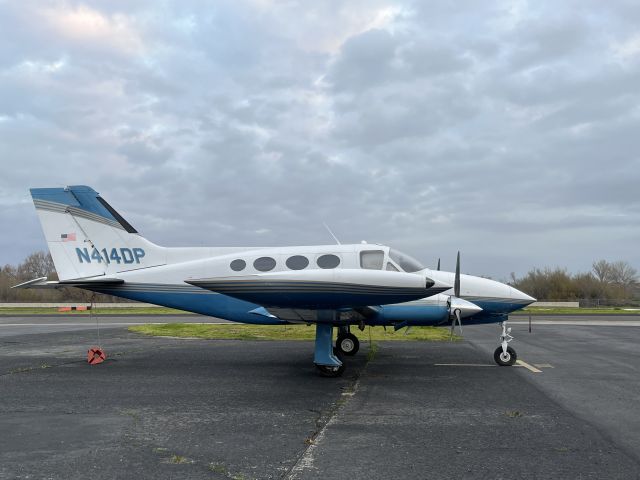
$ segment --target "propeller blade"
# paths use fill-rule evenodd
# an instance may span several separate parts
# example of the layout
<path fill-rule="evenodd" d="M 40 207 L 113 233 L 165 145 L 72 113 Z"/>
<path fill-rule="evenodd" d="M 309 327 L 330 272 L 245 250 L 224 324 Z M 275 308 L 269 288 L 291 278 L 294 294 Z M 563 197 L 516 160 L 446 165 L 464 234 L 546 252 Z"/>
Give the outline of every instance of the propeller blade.
<path fill-rule="evenodd" d="M 461 296 L 460 295 L 460 253 L 459 250 L 457 255 L 456 270 L 455 275 L 454 290 L 454 295 L 457 297 Z"/>
<path fill-rule="evenodd" d="M 456 309 L 453 313 L 454 313 L 454 317 L 452 321 L 450 332 L 450 340 L 452 340 L 455 331 L 456 321 L 458 325 L 461 337 L 463 335 L 461 319 L 461 314 L 460 310 Z"/>
<path fill-rule="evenodd" d="M 438 258 L 437 266 L 436 270 L 439 271 L 440 271 L 440 258 Z"/>
<path fill-rule="evenodd" d="M 455 314 L 458 324 L 461 336 L 463 335 L 461 319 L 461 314 L 460 310 L 455 310 Z"/>

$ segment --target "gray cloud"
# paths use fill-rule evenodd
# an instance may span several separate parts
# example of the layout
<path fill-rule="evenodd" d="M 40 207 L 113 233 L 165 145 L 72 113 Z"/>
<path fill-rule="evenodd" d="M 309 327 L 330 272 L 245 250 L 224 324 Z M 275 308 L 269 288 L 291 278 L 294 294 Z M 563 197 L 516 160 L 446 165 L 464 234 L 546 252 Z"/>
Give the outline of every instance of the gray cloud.
<path fill-rule="evenodd" d="M 91 184 L 153 242 L 170 245 L 268 245 L 330 242 L 321 222 L 327 221 L 342 240 L 387 242 L 431 264 L 439 258 L 452 267 L 456 249 L 462 249 L 465 271 L 502 278 L 533 266 L 558 265 L 585 271 L 596 257 L 624 258 L 639 266 L 638 244 L 640 159 L 639 114 L 640 39 L 638 2 L 480 2 L 385 2 L 321 2 L 310 5 L 250 0 L 209 4 L 198 2 L 40 2 L 0 3 L 0 27 L 6 39 L 0 46 L 0 222 L 11 227 L 0 238 L 0 263 L 16 262 L 44 244 L 28 193 L 28 187 Z"/>

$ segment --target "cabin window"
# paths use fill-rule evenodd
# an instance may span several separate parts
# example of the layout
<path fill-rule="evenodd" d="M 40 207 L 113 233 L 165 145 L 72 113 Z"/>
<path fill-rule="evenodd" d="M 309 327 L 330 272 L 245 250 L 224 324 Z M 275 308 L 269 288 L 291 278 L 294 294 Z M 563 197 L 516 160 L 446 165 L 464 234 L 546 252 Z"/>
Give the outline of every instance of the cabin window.
<path fill-rule="evenodd" d="M 425 267 L 416 260 L 411 257 L 396 250 L 390 249 L 389 254 L 390 258 L 406 272 L 410 273 L 419 271 L 424 269 Z"/>
<path fill-rule="evenodd" d="M 327 254 L 319 256 L 317 260 L 317 264 L 320 268 L 327 269 L 332 269 L 337 267 L 340 263 L 340 258 L 333 254 Z"/>
<path fill-rule="evenodd" d="M 289 257 L 286 261 L 286 265 L 289 269 L 294 270 L 300 270 L 304 269 L 309 265 L 309 261 L 306 257 L 299 255 Z"/>
<path fill-rule="evenodd" d="M 230 264 L 230 268 L 234 271 L 240 271 L 244 270 L 246 266 L 246 262 L 244 260 L 240 259 L 235 259 L 237 260 L 233 260 Z"/>
<path fill-rule="evenodd" d="M 268 257 L 261 257 L 256 259 L 253 263 L 254 268 L 259 271 L 263 271 L 263 272 L 272 270 L 276 266 L 276 262 L 274 258 Z"/>
<path fill-rule="evenodd" d="M 388 271 L 392 271 L 399 272 L 399 271 L 392 263 L 388 262 L 387 263 L 386 270 Z"/>
<path fill-rule="evenodd" d="M 367 251 L 360 251 L 360 264 L 361 268 L 365 269 L 382 270 L 383 266 L 384 258 L 384 252 L 380 250 L 371 250 Z"/>

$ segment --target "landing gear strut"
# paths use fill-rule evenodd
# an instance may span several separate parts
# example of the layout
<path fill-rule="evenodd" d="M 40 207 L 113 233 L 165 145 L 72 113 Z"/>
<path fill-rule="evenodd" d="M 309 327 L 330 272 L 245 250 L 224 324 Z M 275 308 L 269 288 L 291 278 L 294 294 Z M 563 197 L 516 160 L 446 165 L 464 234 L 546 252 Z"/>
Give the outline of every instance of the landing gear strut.
<path fill-rule="evenodd" d="M 341 362 L 341 366 L 329 366 L 325 365 L 315 364 L 317 370 L 320 375 L 324 377 L 338 377 L 342 375 L 346 368 L 346 364 L 342 363 L 343 358 L 341 354 L 338 349 L 334 348 L 333 353 L 336 358 Z"/>
<path fill-rule="evenodd" d="M 341 353 L 348 356 L 353 356 L 358 352 L 359 348 L 359 341 L 357 337 L 350 332 L 349 325 L 344 327 L 338 327 L 338 336 L 336 342 L 336 349 Z"/>
<path fill-rule="evenodd" d="M 501 344 L 494 352 L 494 361 L 500 366 L 511 366 L 515 364 L 517 359 L 517 355 L 515 350 L 507 345 L 513 338 L 510 334 L 512 328 L 507 328 L 507 320 L 501 323 L 502 332 L 500 336 Z"/>
<path fill-rule="evenodd" d="M 320 375 L 327 377 L 338 377 L 344 372 L 345 366 L 339 357 L 338 349 L 334 349 L 332 340 L 333 326 L 331 323 L 318 323 L 316 326 L 316 333 L 314 359 L 315 365 Z"/>

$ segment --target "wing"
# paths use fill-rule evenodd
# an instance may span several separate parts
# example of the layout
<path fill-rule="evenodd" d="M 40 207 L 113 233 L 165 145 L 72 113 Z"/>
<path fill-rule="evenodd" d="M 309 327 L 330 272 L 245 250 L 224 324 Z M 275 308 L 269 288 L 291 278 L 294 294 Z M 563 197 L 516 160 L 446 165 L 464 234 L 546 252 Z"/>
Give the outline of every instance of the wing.
<path fill-rule="evenodd" d="M 449 289 L 451 285 L 435 281 L 421 274 L 361 269 L 326 270 L 293 271 L 207 278 L 185 280 L 185 282 L 211 291 L 254 303 L 269 308 L 299 309 L 304 310 L 345 309 L 405 302 L 427 297 Z"/>

